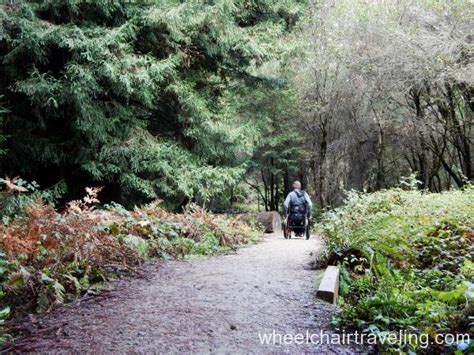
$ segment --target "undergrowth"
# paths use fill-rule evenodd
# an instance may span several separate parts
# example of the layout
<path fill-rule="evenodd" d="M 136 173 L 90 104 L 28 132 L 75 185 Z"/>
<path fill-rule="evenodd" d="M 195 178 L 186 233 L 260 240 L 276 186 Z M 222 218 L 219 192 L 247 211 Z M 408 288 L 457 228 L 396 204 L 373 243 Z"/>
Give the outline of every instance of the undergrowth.
<path fill-rule="evenodd" d="M 173 259 L 194 255 L 211 255 L 257 239 L 260 233 L 256 228 L 235 218 L 212 214 L 196 206 L 191 206 L 182 214 L 170 213 L 161 208 L 159 201 L 131 211 L 117 204 L 106 205 L 100 210 L 93 207 L 99 203 L 97 196 L 101 189 L 86 189 L 87 194 L 83 199 L 69 203 L 66 210 L 60 213 L 50 204 L 45 203 L 41 197 L 24 204 L 14 219 L 4 219 L 0 226 L 0 328 L 6 318 L 14 318 L 30 312 L 47 312 L 56 305 L 74 300 L 93 285 L 107 281 L 125 272 L 131 271 L 149 258 Z M 19 194 L 27 191 L 11 182 L 9 193 L 18 195 L 11 197 L 18 200 Z M 3 327 L 0 342 L 12 340 Z"/>
<path fill-rule="evenodd" d="M 474 188 L 468 187 L 461 191 L 452 191 L 434 194 L 423 191 L 395 189 L 371 193 L 349 192 L 345 206 L 325 213 L 319 227 L 326 240 L 326 263 L 339 265 L 341 269 L 340 296 L 339 301 L 340 311 L 333 321 L 336 327 L 384 335 L 406 330 L 411 334 L 428 334 L 431 341 L 439 334 L 471 333 L 471 342 L 454 342 L 450 347 L 431 345 L 426 349 L 415 343 L 381 346 L 380 350 L 387 352 L 416 352 L 443 351 L 460 353 L 474 351 L 473 337 L 474 321 Z"/>

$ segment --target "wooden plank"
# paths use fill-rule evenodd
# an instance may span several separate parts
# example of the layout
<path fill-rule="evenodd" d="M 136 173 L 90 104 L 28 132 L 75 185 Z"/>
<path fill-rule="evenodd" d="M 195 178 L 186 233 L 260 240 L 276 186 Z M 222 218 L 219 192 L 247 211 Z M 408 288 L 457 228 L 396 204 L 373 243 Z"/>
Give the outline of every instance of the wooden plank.
<path fill-rule="evenodd" d="M 322 279 L 319 286 L 316 296 L 323 300 L 331 303 L 336 304 L 338 294 L 340 270 L 337 266 L 328 266 L 325 271 Z"/>

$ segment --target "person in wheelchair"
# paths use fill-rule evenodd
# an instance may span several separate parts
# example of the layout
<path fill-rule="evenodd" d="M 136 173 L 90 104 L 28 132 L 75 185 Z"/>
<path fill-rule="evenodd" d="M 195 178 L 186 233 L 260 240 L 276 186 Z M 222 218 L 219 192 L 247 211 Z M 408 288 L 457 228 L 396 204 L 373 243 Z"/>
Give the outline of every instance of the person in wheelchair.
<path fill-rule="evenodd" d="M 311 219 L 312 207 L 312 202 L 309 196 L 305 191 L 301 189 L 301 185 L 300 181 L 296 181 L 292 184 L 294 190 L 289 193 L 284 202 L 284 206 L 286 231 L 285 238 L 291 238 L 291 231 L 294 231 L 297 236 L 301 236 L 306 233 L 306 238 L 309 239 L 309 220 Z"/>

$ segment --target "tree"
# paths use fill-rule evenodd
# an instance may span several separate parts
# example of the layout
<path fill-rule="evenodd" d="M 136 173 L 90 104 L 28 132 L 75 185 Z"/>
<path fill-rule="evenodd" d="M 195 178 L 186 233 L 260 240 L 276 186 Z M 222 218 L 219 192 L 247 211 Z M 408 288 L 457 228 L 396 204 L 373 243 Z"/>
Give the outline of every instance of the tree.
<path fill-rule="evenodd" d="M 302 129 L 295 124 L 296 118 L 294 114 L 295 102 L 295 96 L 294 91 L 283 82 L 281 87 L 277 90 L 273 89 L 269 92 L 264 89 L 254 91 L 252 106 L 254 106 L 253 112 L 261 116 L 259 120 L 262 126 L 259 130 L 261 133 L 257 141 L 255 153 L 252 159 L 249 178 L 257 183 L 250 183 L 256 190 L 262 200 L 265 210 L 279 211 L 286 193 L 291 185 L 290 179 L 299 172 L 305 156 L 301 145 Z"/>
<path fill-rule="evenodd" d="M 308 130 L 306 150 L 310 153 L 310 176 L 322 206 L 341 204 L 344 189 L 375 190 L 396 185 L 401 177 L 416 171 L 423 188 L 438 191 L 449 188 L 453 183 L 459 186 L 472 179 L 472 151 L 473 113 L 472 98 L 473 78 L 471 65 L 472 57 L 470 38 L 469 4 L 464 1 L 443 2 L 423 1 L 374 2 L 360 1 L 313 1 L 303 32 L 307 39 L 307 53 L 299 63 L 302 69 L 295 81 L 302 101 L 301 118 Z"/>
<path fill-rule="evenodd" d="M 246 163 L 253 153 L 252 137 L 255 127 L 252 120 L 246 121 L 237 109 L 247 97 L 241 94 L 244 89 L 263 84 L 264 80 L 251 72 L 277 55 L 271 51 L 271 44 L 293 27 L 300 10 L 299 1 L 280 2 L 271 0 L 247 1 L 218 0 L 214 1 L 183 1 L 129 2 L 55 0 L 51 1 L 20 1 L 2 7 L 0 11 L 0 77 L 0 92 L 9 110 L 3 130 L 8 137 L 6 144 L 9 154 L 1 160 L 2 174 L 13 174 L 36 180 L 44 187 L 65 179 L 69 190 L 68 198 L 81 194 L 85 185 L 106 185 L 102 199 L 115 199 L 130 204 L 158 197 L 165 198 L 173 205 L 179 205 L 191 198 L 206 200 L 239 181 L 245 171 Z"/>

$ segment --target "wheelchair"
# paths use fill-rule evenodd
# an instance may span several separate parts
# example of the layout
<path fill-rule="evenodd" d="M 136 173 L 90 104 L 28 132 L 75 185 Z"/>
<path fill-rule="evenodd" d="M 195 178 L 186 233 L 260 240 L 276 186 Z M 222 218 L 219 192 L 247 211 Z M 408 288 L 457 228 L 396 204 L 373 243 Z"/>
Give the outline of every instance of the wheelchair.
<path fill-rule="evenodd" d="M 282 223 L 282 227 L 283 233 L 285 239 L 292 239 L 292 232 L 297 237 L 301 237 L 305 236 L 307 241 L 310 237 L 310 229 L 309 220 L 307 216 L 303 214 L 293 214 L 289 213 L 286 217 Z"/>

